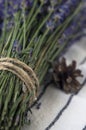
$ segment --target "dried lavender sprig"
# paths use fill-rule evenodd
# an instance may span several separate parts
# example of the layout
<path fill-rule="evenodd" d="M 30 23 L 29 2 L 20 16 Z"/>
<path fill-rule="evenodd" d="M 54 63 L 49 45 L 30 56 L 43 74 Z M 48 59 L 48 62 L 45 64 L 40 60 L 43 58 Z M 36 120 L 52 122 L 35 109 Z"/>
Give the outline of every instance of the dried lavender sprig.
<path fill-rule="evenodd" d="M 21 89 L 19 85 L 19 80 L 17 80 L 16 83 L 14 91 L 14 94 L 12 100 L 12 104 L 15 104 L 16 101 L 19 96 L 21 91 L 20 92 Z M 16 110 L 15 108 L 13 112 L 9 111 L 8 115 L 9 119 L 9 125 L 7 126 L 11 127 L 13 120 L 13 118 L 16 112 L 17 108 L 16 106 Z M 13 109 L 14 106 L 10 107 Z"/>
<path fill-rule="evenodd" d="M 1 105 L 0 114 L 0 126 L 3 126 L 1 125 L 2 123 L 2 118 L 4 117 L 1 116 L 3 111 L 3 107 L 5 99 L 5 96 L 7 91 L 5 90 L 7 90 L 8 80 L 10 76 L 11 75 L 6 76 L 8 75 L 5 75 L 1 78 L 3 79 L 4 78 L 3 84 L 1 84 L 2 90 L 0 94 L 0 101 Z"/>
<path fill-rule="evenodd" d="M 13 80 L 12 78 L 9 85 L 10 85 L 10 88 L 8 88 L 8 94 L 6 99 L 5 102 L 1 116 L 3 118 L 0 120 L 3 120 L 5 115 L 6 115 L 6 114 L 8 110 L 7 111 L 8 107 L 8 104 L 11 99 L 13 92 L 14 87 Z"/>
<path fill-rule="evenodd" d="M 33 4 L 33 6 L 31 10 L 29 13 L 28 17 L 27 17 L 27 20 L 26 20 L 26 26 L 27 28 L 26 29 L 28 31 L 28 30 L 30 31 L 29 28 L 30 26 L 29 25 L 32 23 L 30 22 L 32 20 L 33 23 L 33 20 L 31 18 L 33 13 L 33 14 L 36 7 L 36 4 L 37 4 L 37 0 L 35 0 L 34 4 Z M 19 43 L 21 43 L 23 38 L 23 37 L 21 37 L 22 35 L 23 28 L 20 28 L 20 30 L 19 33 L 16 39 L 19 40 Z M 38 10 L 36 10 L 36 12 L 35 12 L 35 18 L 39 10 L 40 10 L 40 6 Z M 24 14 L 25 15 L 25 14 Z M 25 17 L 25 16 L 24 17 Z"/>
<path fill-rule="evenodd" d="M 39 71 L 37 69 L 36 72 L 38 72 L 40 78 L 41 77 L 41 74 L 43 75 L 41 70 L 44 69 L 43 66 L 45 67 L 46 65 L 45 66 L 43 65 L 43 61 L 45 63 L 46 58 L 44 57 L 44 59 L 41 61 L 42 63 L 41 64 L 40 63 L 37 66 L 39 66 L 39 67 L 35 67 L 39 69 Z M 80 10 L 81 9 L 81 3 L 77 10 L 76 10 L 75 14 L 72 15 L 68 20 L 69 23 L 74 16 L 74 15 L 76 15 L 77 12 L 78 12 L 78 10 Z M 56 54 L 58 55 L 62 51 L 59 52 L 59 48 L 56 54 L 54 54 L 54 56 L 53 55 L 51 57 L 55 57 L 56 56 Z M 54 47 L 56 43 L 56 41 L 54 41 L 54 43 L 51 43 L 52 46 L 50 46 L 50 49 L 53 46 Z M 50 52 L 46 52 L 46 56 L 50 55 L 51 54 L 51 49 Z M 61 50 L 64 48 L 64 43 L 63 46 L 60 47 Z M 66 28 L 67 25 L 68 25 L 68 23 L 66 23 L 66 26 L 64 26 L 65 28 L 64 29 Z M 61 33 L 58 33 L 59 36 L 61 35 Z M 52 58 L 47 60 L 51 60 Z M 58 37 L 56 37 L 57 39 Z M 62 32 L 62 29 L 61 32 Z M 49 48 L 48 49 L 49 50 Z M 45 72 L 45 73 L 47 73 Z M 61 48 L 62 48 L 62 49 Z M 53 50 L 53 49 L 52 50 Z M 41 59 L 41 58 L 40 58 Z M 54 59 L 54 58 L 53 59 Z M 40 65 L 41 65 L 41 66 Z"/>
<path fill-rule="evenodd" d="M 5 78 L 6 77 L 2 78 L 0 85 L 0 116 L 1 114 L 2 102 L 2 98 L 3 94 L 2 96 L 3 88 L 4 86 L 7 81 L 7 77 Z M 2 85 L 2 83 L 3 83 L 3 84 Z"/>

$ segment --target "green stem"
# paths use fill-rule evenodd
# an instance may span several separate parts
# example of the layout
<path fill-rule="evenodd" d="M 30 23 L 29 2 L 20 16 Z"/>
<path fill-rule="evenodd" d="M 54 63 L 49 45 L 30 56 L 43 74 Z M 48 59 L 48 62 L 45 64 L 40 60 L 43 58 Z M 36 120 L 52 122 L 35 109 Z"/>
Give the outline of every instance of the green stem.
<path fill-rule="evenodd" d="M 41 76 L 40 76 L 41 75 L 44 68 L 44 64 L 46 64 L 45 68 L 47 66 L 47 63 L 46 62 L 47 62 L 47 60 L 54 60 L 56 56 L 56 58 L 60 52 L 60 49 L 61 49 L 61 51 L 64 49 L 65 45 L 62 46 L 59 50 L 58 49 L 56 53 L 54 54 L 54 49 L 53 48 L 55 48 L 54 46 L 56 46 L 57 49 L 57 45 L 58 43 L 57 43 L 58 39 L 61 36 L 62 33 L 66 28 L 73 18 L 78 12 L 81 9 L 81 3 L 78 8 L 76 9 L 75 13 L 70 18 L 67 19 L 67 21 L 65 22 L 65 26 L 63 26 L 63 29 L 57 34 L 57 36 L 53 42 L 53 43 L 51 43 L 50 47 L 48 48 L 48 51 L 45 51 L 46 53 L 45 55 L 42 55 L 43 59 L 40 58 L 40 62 L 38 62 L 38 64 L 36 68 L 37 68 L 36 73 L 39 75 L 39 80 L 40 80 Z M 49 59 L 49 57 L 52 57 Z M 48 59 L 47 58 L 48 57 Z M 56 45 L 55 45 L 56 44 Z M 62 48 L 62 49 L 61 48 Z M 41 56 L 40 56 L 41 57 Z"/>
<path fill-rule="evenodd" d="M 2 37 L 2 41 L 4 45 L 5 40 L 6 36 L 5 38 L 6 34 L 6 28 L 7 24 L 6 26 L 7 22 L 7 12 L 8 6 L 8 2 L 9 1 L 5 0 L 5 6 L 4 17 L 3 28 Z"/>
<path fill-rule="evenodd" d="M 23 22 L 23 36 L 24 34 L 23 38 L 24 36 L 23 40 L 24 38 L 23 45 L 23 50 L 25 48 L 26 40 L 26 23 L 25 12 L 25 8 L 24 6 L 22 10 Z"/>

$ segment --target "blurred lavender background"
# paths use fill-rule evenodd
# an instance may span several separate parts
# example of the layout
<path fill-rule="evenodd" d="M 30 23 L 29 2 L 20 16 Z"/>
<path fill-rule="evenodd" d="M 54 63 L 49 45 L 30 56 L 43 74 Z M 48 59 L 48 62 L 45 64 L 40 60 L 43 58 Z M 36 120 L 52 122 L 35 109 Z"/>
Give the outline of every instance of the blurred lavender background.
<path fill-rule="evenodd" d="M 83 1 L 83 6 L 81 10 L 72 21 L 65 30 L 61 36 L 58 41 L 59 44 L 63 44 L 61 43 L 68 41 L 70 38 L 69 44 L 74 43 L 74 41 L 78 40 L 82 37 L 86 35 L 86 1 L 84 0 L 51 0 L 35 0 L 37 1 L 36 5 L 36 9 L 42 4 L 42 6 L 36 18 L 37 22 L 37 24 L 34 24 L 32 28 L 32 29 L 37 26 L 38 28 L 38 24 L 40 24 L 44 18 L 45 17 L 46 17 L 49 12 L 53 10 L 53 12 L 51 16 L 47 21 L 46 23 L 40 31 L 40 34 L 38 35 L 45 33 L 45 30 L 48 29 L 51 31 L 48 33 L 53 33 L 55 29 L 59 27 L 65 20 L 66 19 L 70 16 L 81 1 Z M 27 17 L 29 13 L 35 2 L 34 0 L 8 0 L 0 0 L 0 30 L 2 30 L 3 24 L 3 22 L 4 18 L 8 19 L 7 26 L 8 31 L 13 25 L 14 27 L 14 16 L 16 12 L 21 11 L 22 11 L 22 8 L 25 7 Z M 30 39 L 30 37 L 27 38 Z M 71 39 L 70 37 L 71 35 Z"/>

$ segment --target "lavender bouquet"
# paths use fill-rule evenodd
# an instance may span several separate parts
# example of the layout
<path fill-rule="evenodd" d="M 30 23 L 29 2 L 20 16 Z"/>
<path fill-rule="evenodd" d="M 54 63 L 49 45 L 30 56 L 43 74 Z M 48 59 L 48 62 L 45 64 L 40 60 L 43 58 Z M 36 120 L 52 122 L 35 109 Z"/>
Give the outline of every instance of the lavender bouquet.
<path fill-rule="evenodd" d="M 49 61 L 53 62 L 63 51 L 67 47 L 74 42 L 80 38 L 85 35 L 86 21 L 86 16 L 85 18 L 86 11 L 86 7 L 81 5 L 86 2 L 79 0 L 42 0 L 14 0 L 16 1 L 10 0 L 1 0 L 0 3 L 0 58 L 0 96 L 0 130 L 21 130 L 21 128 L 27 121 L 27 114 L 30 106 L 37 98 L 39 87 L 43 84 L 44 78 L 50 66 Z"/>

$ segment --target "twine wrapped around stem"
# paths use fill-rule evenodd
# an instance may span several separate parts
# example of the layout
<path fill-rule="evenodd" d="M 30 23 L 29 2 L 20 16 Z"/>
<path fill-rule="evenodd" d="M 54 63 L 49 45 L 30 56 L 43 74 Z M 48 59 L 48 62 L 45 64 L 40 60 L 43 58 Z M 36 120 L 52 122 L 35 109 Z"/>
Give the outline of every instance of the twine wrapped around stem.
<path fill-rule="evenodd" d="M 13 79 L 13 77 L 11 77 L 10 82 L 9 81 L 9 73 L 8 75 L 5 79 L 2 77 L 3 85 L 0 84 L 1 85 L 0 88 L 0 130 L 8 130 L 13 128 L 16 129 L 20 130 L 22 125 L 23 125 L 26 119 L 25 114 L 26 113 L 28 112 L 28 108 L 37 98 L 37 94 L 39 86 L 39 82 L 35 73 L 30 67 L 23 62 L 18 60 L 19 59 L 12 58 L 8 58 L 9 57 L 5 58 L 1 58 L 0 61 L 0 70 L 11 72 L 13 74 L 15 74 L 15 77 L 20 79 L 24 84 L 20 87 L 19 84 L 19 80 L 16 80 L 16 81 L 15 86 L 13 82 L 15 82 Z M 20 91 L 23 89 L 23 85 L 25 85 L 26 91 Z M 9 84 L 9 85 L 6 84 L 8 83 L 4 82 L 7 81 Z M 6 100 L 3 99 L 6 98 Z"/>
<path fill-rule="evenodd" d="M 37 96 L 37 90 L 39 86 L 39 82 L 37 78 L 35 73 L 34 72 L 31 68 L 32 67 L 30 67 L 23 62 L 19 61 L 18 59 L 10 58 L 1 58 L 0 61 L 0 70 L 5 70 L 9 71 L 13 73 L 21 79 L 25 84 L 29 92 L 29 94 L 32 90 L 34 94 L 33 96 L 33 100 L 36 100 Z"/>

